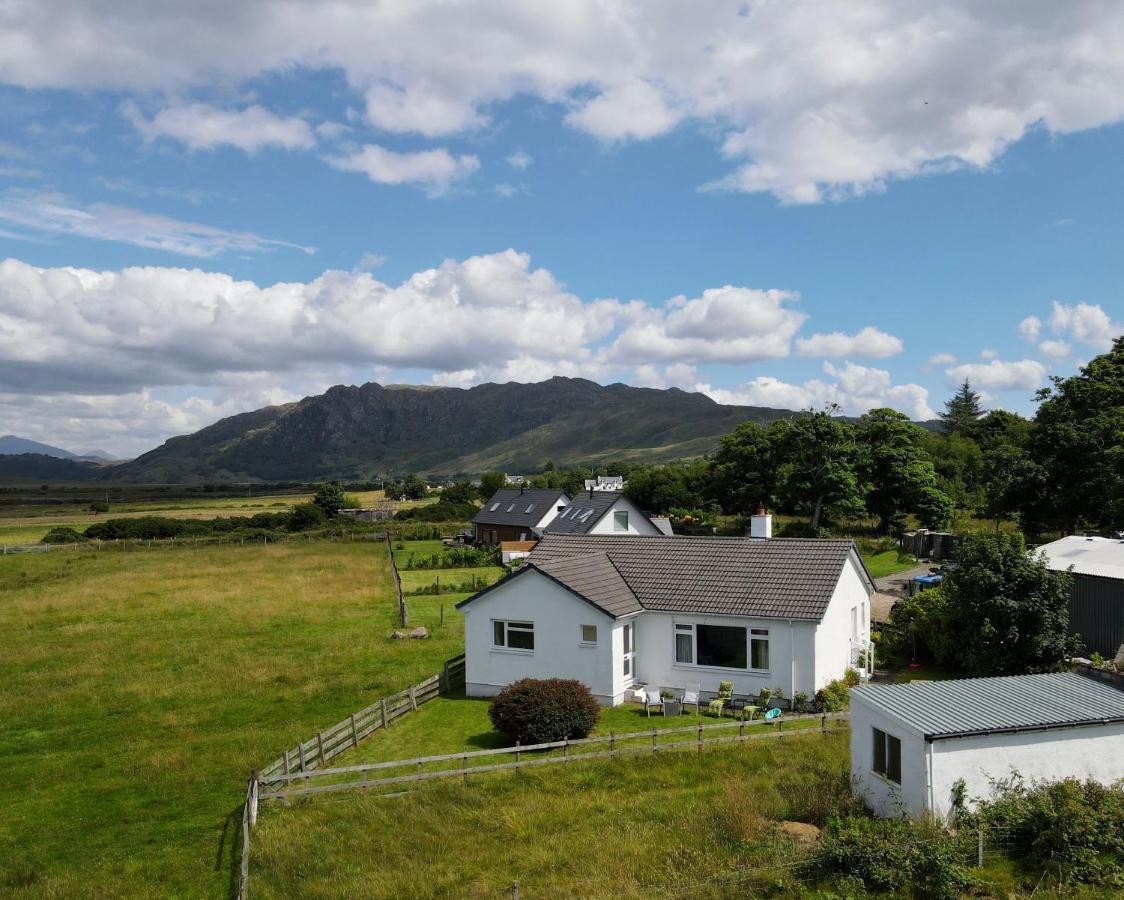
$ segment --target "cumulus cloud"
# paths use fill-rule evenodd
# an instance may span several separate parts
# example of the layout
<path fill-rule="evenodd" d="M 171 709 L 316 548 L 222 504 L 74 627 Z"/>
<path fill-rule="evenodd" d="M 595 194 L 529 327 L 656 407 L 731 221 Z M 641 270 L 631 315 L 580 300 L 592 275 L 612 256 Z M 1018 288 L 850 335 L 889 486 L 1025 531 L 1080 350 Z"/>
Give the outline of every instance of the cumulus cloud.
<path fill-rule="evenodd" d="M 1057 340 L 1044 340 L 1038 346 L 1039 352 L 1052 359 L 1059 360 L 1063 359 L 1069 356 L 1071 352 L 1071 346 L 1068 342 Z"/>
<path fill-rule="evenodd" d="M 1055 335 L 1066 335 L 1076 341 L 1087 345 L 1099 351 L 1106 351 L 1110 349 L 1114 338 L 1124 333 L 1124 324 L 1112 321 L 1109 316 L 1099 304 L 1080 303 L 1071 305 L 1054 302 L 1049 322 L 1051 330 Z"/>
<path fill-rule="evenodd" d="M 6 11 L 0 81 L 29 88 L 190 91 L 246 81 L 298 67 L 342 72 L 352 92 L 364 99 L 367 121 L 382 130 L 440 136 L 485 126 L 498 103 L 526 94 L 565 112 L 567 123 L 602 140 L 653 139 L 691 119 L 716 138 L 731 170 L 714 185 L 729 190 L 770 192 L 786 203 L 810 203 L 878 190 L 893 180 L 962 167 L 986 168 L 1033 127 L 1062 134 L 1114 123 L 1124 117 L 1124 5 L 1090 0 L 1059 4 L 983 4 L 966 0 L 921 4 L 876 0 L 745 4 L 739 0 L 697 4 L 516 3 L 512 0 L 456 6 L 422 0 L 408 4 L 337 3 L 329 16 L 311 0 L 266 7 L 263 0 L 209 6 L 204 29 L 194 12 L 169 4 L 153 6 L 139 22 L 133 5 L 80 0 L 42 0 Z"/>
<path fill-rule="evenodd" d="M 927 361 L 927 365 L 932 366 L 936 366 L 949 365 L 954 363 L 958 360 L 955 355 L 948 353 L 938 353 L 931 356 Z"/>
<path fill-rule="evenodd" d="M 505 157 L 507 163 L 513 168 L 519 171 L 524 171 L 533 163 L 533 157 L 525 152 L 521 150 Z"/>
<path fill-rule="evenodd" d="M 849 361 L 840 366 L 825 361 L 822 369 L 831 380 L 811 379 L 800 384 L 788 383 L 771 376 L 760 376 L 734 389 L 722 389 L 700 384 L 700 389 L 721 403 L 792 409 L 822 408 L 829 404 L 837 404 L 844 413 L 858 415 L 872 408 L 887 407 L 896 409 L 918 420 L 934 419 L 935 413 L 929 405 L 927 388 L 911 383 L 894 385 L 889 371 L 854 364 Z"/>
<path fill-rule="evenodd" d="M 797 339 L 796 344 L 799 354 L 803 356 L 835 357 L 858 356 L 881 358 L 896 355 L 902 352 L 903 344 L 901 339 L 868 325 L 853 336 L 838 331 L 825 334 L 815 334 L 807 338 Z"/>
<path fill-rule="evenodd" d="M 980 351 L 980 357 L 985 360 L 993 360 L 997 358 L 999 354 L 998 351 L 993 348 L 986 348 Z"/>
<path fill-rule="evenodd" d="M 704 291 L 701 296 L 691 299 L 681 295 L 671 299 L 661 308 L 636 308 L 637 318 L 614 342 L 608 351 L 610 359 L 625 364 L 650 364 L 655 361 L 672 361 L 692 364 L 705 361 L 742 362 L 789 356 L 792 338 L 806 319 L 806 315 L 791 307 L 799 299 L 796 293 L 780 290 L 758 290 L 728 285 Z"/>
<path fill-rule="evenodd" d="M 310 124 L 299 117 L 281 117 L 259 105 L 253 105 L 239 110 L 223 109 L 201 102 L 169 107 L 160 110 L 148 120 L 133 101 L 125 101 L 121 111 L 148 143 L 163 137 L 179 141 L 192 150 L 203 150 L 228 145 L 252 154 L 265 147 L 277 147 L 285 149 L 310 149 L 317 143 Z"/>
<path fill-rule="evenodd" d="M 479 159 L 474 155 L 454 155 L 444 148 L 424 151 L 401 153 L 373 144 L 368 144 L 348 154 L 326 157 L 326 161 L 337 169 L 365 173 L 373 182 L 392 185 L 411 184 L 423 187 L 430 196 L 438 196 L 446 192 L 453 184 L 466 178 L 479 169 Z"/>
<path fill-rule="evenodd" d="M 1036 360 L 1025 359 L 1018 361 L 992 360 L 986 363 L 969 363 L 951 367 L 945 370 L 950 379 L 957 382 L 968 380 L 973 386 L 987 390 L 1034 390 L 1041 386 L 1047 375 L 1046 367 Z"/>
<path fill-rule="evenodd" d="M 266 237 L 250 232 L 239 232 L 111 204 L 97 203 L 83 206 L 64 195 L 52 192 L 11 189 L 0 193 L 0 222 L 42 233 L 72 235 L 127 244 L 199 258 L 212 258 L 229 252 L 258 253 L 280 247 L 300 250 L 309 254 L 315 253 L 315 248 Z"/>
<path fill-rule="evenodd" d="M 1038 317 L 1031 315 L 1021 320 L 1017 327 L 1017 331 L 1022 338 L 1028 342 L 1033 343 L 1037 342 L 1041 333 L 1042 323 Z"/>

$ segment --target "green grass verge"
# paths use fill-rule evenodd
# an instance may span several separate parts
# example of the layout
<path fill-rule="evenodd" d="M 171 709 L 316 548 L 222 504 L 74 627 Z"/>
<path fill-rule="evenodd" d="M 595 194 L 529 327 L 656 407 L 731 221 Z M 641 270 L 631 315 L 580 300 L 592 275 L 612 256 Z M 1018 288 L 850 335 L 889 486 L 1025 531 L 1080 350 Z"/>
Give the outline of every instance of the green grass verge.
<path fill-rule="evenodd" d="M 377 798 L 357 792 L 299 803 L 289 810 L 272 803 L 263 805 L 252 848 L 251 882 L 256 897 L 499 897 L 518 879 L 524 897 L 646 897 L 672 891 L 688 896 L 732 896 L 729 878 L 745 878 L 745 869 L 792 862 L 806 852 L 774 827 L 780 819 L 822 822 L 832 811 L 850 805 L 846 731 L 825 735 L 813 733 L 698 753 L 690 751 L 478 776 L 466 784 L 445 782 L 396 798 Z M 768 877 L 784 880 L 784 869 Z"/>
<path fill-rule="evenodd" d="M 0 895 L 55 897 L 175 896 L 211 898 L 228 894 L 246 776 L 290 746 L 383 695 L 438 671 L 444 659 L 463 651 L 463 621 L 449 612 L 454 598 L 446 597 L 446 625 L 438 627 L 439 607 L 428 601 L 412 603 L 412 617 L 432 628 L 430 641 L 393 641 L 395 608 L 382 546 L 366 542 L 207 547 L 121 553 L 85 551 L 0 557 L 0 763 L 6 775 L 0 788 Z"/>

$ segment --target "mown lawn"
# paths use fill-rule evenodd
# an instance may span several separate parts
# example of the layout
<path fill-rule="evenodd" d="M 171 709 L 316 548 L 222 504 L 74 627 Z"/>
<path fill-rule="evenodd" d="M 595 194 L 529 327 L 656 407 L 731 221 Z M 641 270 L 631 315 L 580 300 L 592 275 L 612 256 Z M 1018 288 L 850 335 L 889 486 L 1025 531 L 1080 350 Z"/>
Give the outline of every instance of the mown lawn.
<path fill-rule="evenodd" d="M 255 897 L 500 897 L 518 880 L 522 897 L 645 897 L 680 892 L 687 896 L 732 896 L 729 878 L 745 878 L 746 869 L 793 862 L 806 852 L 776 829 L 775 822 L 789 818 L 819 824 L 833 811 L 849 806 L 847 735 L 844 731 L 826 735 L 810 733 L 723 749 L 628 757 L 616 760 L 475 776 L 468 784 L 444 782 L 398 798 L 379 798 L 357 792 L 299 802 L 289 809 L 267 803 L 262 808 L 251 854 L 251 889 Z M 784 870 L 776 870 L 767 880 L 784 879 Z"/>
<path fill-rule="evenodd" d="M 463 651 L 462 619 L 446 610 L 446 626 L 437 626 L 439 608 L 426 598 L 411 605 L 413 619 L 432 628 L 427 641 L 392 641 L 395 611 L 384 547 L 376 542 L 322 544 L 184 547 L 172 550 L 90 551 L 0 557 L 0 763 L 5 773 L 0 789 L 0 895 L 67 897 L 157 896 L 218 897 L 229 893 L 238 817 L 247 774 L 289 746 L 379 697 L 439 670 L 444 659 Z"/>
<path fill-rule="evenodd" d="M 872 577 L 879 578 L 918 566 L 917 560 L 912 556 L 897 550 L 887 550 L 876 554 L 863 555 L 863 559 Z"/>

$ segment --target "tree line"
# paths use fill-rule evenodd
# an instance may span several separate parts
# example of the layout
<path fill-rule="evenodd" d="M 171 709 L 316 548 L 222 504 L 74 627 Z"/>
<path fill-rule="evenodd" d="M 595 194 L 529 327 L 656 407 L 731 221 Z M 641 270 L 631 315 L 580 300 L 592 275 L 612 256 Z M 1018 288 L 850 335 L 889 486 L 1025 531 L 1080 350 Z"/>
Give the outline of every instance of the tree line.
<path fill-rule="evenodd" d="M 986 411 L 971 384 L 965 381 L 945 404 L 936 427 L 924 427 L 892 409 L 874 409 L 855 419 L 841 418 L 834 406 L 762 425 L 748 421 L 722 439 L 718 448 L 707 458 L 657 465 L 625 462 L 560 469 L 549 463 L 529 484 L 534 487 L 562 489 L 574 496 L 596 472 L 625 475 L 628 494 L 643 508 L 657 514 L 706 518 L 718 515 L 751 516 L 760 505 L 808 519 L 807 531 L 818 533 L 841 521 L 872 517 L 883 534 L 901 530 L 910 514 L 924 527 L 947 528 L 960 512 L 996 522 L 1015 521 L 1028 536 L 1085 529 L 1108 532 L 1124 529 L 1124 340 L 1124 336 L 1070 377 L 1051 377 L 1049 386 L 1036 393 L 1037 410 L 1031 418 L 1001 409 Z M 503 474 L 495 472 L 484 475 L 477 494 L 484 499 L 503 486 Z"/>

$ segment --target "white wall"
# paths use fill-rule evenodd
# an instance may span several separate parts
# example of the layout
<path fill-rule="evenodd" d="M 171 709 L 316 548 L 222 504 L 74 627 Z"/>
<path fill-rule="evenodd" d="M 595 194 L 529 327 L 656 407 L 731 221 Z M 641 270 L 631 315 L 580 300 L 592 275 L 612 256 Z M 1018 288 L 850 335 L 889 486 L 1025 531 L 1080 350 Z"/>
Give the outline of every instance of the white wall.
<path fill-rule="evenodd" d="M 887 817 L 907 815 L 921 816 L 927 807 L 928 785 L 927 744 L 920 732 L 881 712 L 868 704 L 852 691 L 850 708 L 851 728 L 851 770 L 853 790 L 875 814 Z M 901 740 L 901 785 L 895 784 L 873 770 L 873 728 L 877 728 Z"/>
<path fill-rule="evenodd" d="M 624 690 L 615 682 L 613 659 L 614 622 L 612 618 L 535 570 L 530 569 L 464 607 L 466 662 L 466 691 L 469 696 L 493 696 L 504 686 L 521 678 L 574 678 L 586 684 L 602 703 L 612 704 Z M 532 652 L 493 647 L 493 620 L 531 621 L 535 627 L 535 648 Z M 581 641 L 582 624 L 598 626 L 597 646 L 584 646 Z"/>
<path fill-rule="evenodd" d="M 814 657 L 815 661 L 814 690 L 818 690 L 831 681 L 840 678 L 851 664 L 851 609 L 859 607 L 859 641 L 869 642 L 870 632 L 869 597 L 865 581 L 854 558 L 850 558 L 841 575 L 823 618 L 816 629 Z M 865 603 L 865 614 L 861 611 Z"/>
<path fill-rule="evenodd" d="M 1071 777 L 1083 780 L 1092 779 L 1108 785 L 1124 777 L 1124 723 L 1011 734 L 984 735 L 934 741 L 933 800 L 936 814 L 946 816 L 951 810 L 951 796 L 954 783 L 959 779 L 965 779 L 969 800 L 987 799 L 992 793 L 991 780 L 1008 779 L 1015 770 L 1028 782 L 1035 780 L 1053 781 Z"/>
<path fill-rule="evenodd" d="M 699 683 L 705 693 L 716 693 L 721 681 L 733 681 L 735 694 L 755 694 L 764 688 L 774 689 L 780 687 L 789 699 L 795 691 L 803 691 L 811 698 L 814 667 L 811 655 L 814 645 L 815 623 L 781 620 L 718 616 L 704 616 L 647 611 L 638 616 L 637 629 L 636 681 L 650 686 L 683 687 L 691 683 Z M 770 631 L 769 670 L 766 674 L 674 663 L 674 626 L 676 622 L 739 626 L 749 628 L 766 628 Z"/>
<path fill-rule="evenodd" d="M 980 735 L 926 742 L 920 732 L 869 705 L 853 692 L 851 698 L 851 770 L 854 789 L 874 812 L 882 816 L 921 815 L 930 810 L 945 819 L 951 812 L 953 785 L 963 778 L 970 801 L 991 797 L 993 780 L 1005 780 L 1017 772 L 1025 779 L 1054 781 L 1066 778 L 1092 779 L 1108 784 L 1124 777 L 1124 724 L 1107 725 L 1009 734 Z M 873 727 L 902 740 L 902 782 L 899 787 L 873 771 Z"/>
<path fill-rule="evenodd" d="M 560 493 L 557 498 L 551 502 L 543 512 L 543 515 L 533 528 L 540 533 L 559 513 L 559 507 L 565 508 L 566 501 Z"/>
<path fill-rule="evenodd" d="M 662 534 L 633 502 L 622 495 L 588 533 L 593 534 L 616 534 L 647 535 Z M 616 531 L 614 512 L 620 510 L 628 510 L 628 531 Z M 581 507 L 581 495 L 573 503 L 577 506 Z"/>

